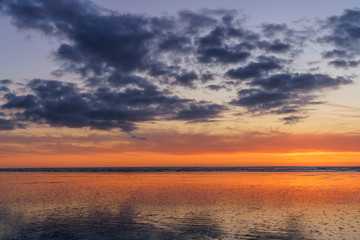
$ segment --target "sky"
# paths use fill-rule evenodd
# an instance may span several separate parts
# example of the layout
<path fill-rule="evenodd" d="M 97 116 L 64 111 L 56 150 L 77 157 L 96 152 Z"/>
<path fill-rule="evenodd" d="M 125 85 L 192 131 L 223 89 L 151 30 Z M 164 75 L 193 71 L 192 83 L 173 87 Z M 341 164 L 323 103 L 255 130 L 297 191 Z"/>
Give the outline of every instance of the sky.
<path fill-rule="evenodd" d="M 263 166 L 360 165 L 360 159 L 360 83 L 358 66 L 360 66 L 360 12 L 356 1 L 240 1 L 184 1 L 104 0 L 90 1 L 72 0 L 34 1 L 0 0 L 0 167 L 73 167 L 170 166 Z"/>

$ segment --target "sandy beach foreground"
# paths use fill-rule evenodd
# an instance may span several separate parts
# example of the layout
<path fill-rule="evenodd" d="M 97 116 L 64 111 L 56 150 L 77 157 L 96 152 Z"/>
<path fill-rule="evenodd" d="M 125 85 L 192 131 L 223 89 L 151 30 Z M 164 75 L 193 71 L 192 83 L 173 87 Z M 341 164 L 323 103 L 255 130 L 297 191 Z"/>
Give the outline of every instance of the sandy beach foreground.
<path fill-rule="evenodd" d="M 352 172 L 182 172 L 133 173 L 43 172 L 0 172 L 0 239 L 360 239 L 360 173 Z"/>

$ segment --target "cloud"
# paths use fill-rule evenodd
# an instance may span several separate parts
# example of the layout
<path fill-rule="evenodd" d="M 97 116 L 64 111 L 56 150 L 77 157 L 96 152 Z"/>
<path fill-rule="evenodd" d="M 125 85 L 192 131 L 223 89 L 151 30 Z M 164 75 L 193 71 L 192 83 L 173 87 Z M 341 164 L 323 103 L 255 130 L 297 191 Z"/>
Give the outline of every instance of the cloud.
<path fill-rule="evenodd" d="M 25 128 L 25 125 L 21 124 L 22 123 L 17 123 L 16 121 L 0 118 L 0 131 L 11 130 L 18 128 Z M 0 115 L 1 117 L 2 115 L 2 114 Z"/>
<path fill-rule="evenodd" d="M 340 59 L 336 59 L 336 60 L 331 61 L 327 64 L 332 65 L 338 68 L 342 68 L 357 67 L 359 65 L 359 61 L 348 61 Z"/>
<path fill-rule="evenodd" d="M 278 70 L 282 68 L 280 64 L 280 60 L 274 57 L 267 57 L 261 56 L 257 59 L 260 61 L 256 62 L 250 62 L 247 66 L 243 67 L 240 67 L 236 69 L 230 69 L 230 70 L 226 72 L 226 75 L 231 78 L 243 80 L 251 78 L 260 77 L 270 71 L 274 70 Z"/>
<path fill-rule="evenodd" d="M 246 83 L 253 88 L 243 89 L 238 92 L 238 98 L 231 101 L 231 104 L 245 107 L 251 112 L 259 114 L 270 113 L 280 114 L 297 112 L 303 107 L 310 104 L 314 104 L 314 99 L 316 96 L 316 92 L 330 88 L 336 88 L 340 86 L 352 83 L 352 80 L 341 77 L 334 78 L 327 75 L 319 74 L 276 74 L 268 77 L 252 79 Z M 294 118 L 291 116 L 282 120 L 286 121 Z"/>
<path fill-rule="evenodd" d="M 268 23 L 264 23 L 261 25 L 262 31 L 265 35 L 265 36 L 269 37 L 273 37 L 279 34 L 286 33 L 288 33 L 290 30 L 286 24 L 278 24 Z"/>
<path fill-rule="evenodd" d="M 330 32 L 324 36 L 319 39 L 320 42 L 324 42 L 331 45 L 336 48 L 329 51 L 324 52 L 323 55 L 325 58 L 340 57 L 346 57 L 350 58 L 356 56 L 360 54 L 360 28 L 359 24 L 360 20 L 360 9 L 356 8 L 354 9 L 346 9 L 342 15 L 334 16 L 329 17 L 325 22 L 325 26 Z"/>
<path fill-rule="evenodd" d="M 347 52 L 344 50 L 339 50 L 333 49 L 335 50 L 327 51 L 323 52 L 322 55 L 323 58 L 334 58 L 338 57 L 343 58 L 348 56 Z"/>
<path fill-rule="evenodd" d="M 252 113 L 267 114 L 292 114 L 299 111 L 302 107 L 313 103 L 318 91 L 352 83 L 349 79 L 318 74 L 298 73 L 292 69 L 291 63 L 295 53 L 300 52 L 304 41 L 309 35 L 309 31 L 292 29 L 285 24 L 263 23 L 260 30 L 250 29 L 243 24 L 244 18 L 238 11 L 232 10 L 207 9 L 196 12 L 185 10 L 173 15 L 151 16 L 139 14 L 125 14 L 101 8 L 89 1 L 75 0 L 35 0 L 29 1 L 3 0 L 0 9 L 1 14 L 9 16 L 16 27 L 23 30 L 39 32 L 51 39 L 55 39 L 58 44 L 52 55 L 60 67 L 52 73 L 57 77 L 62 76 L 65 80 L 67 74 L 74 74 L 80 79 L 75 83 L 55 80 L 33 79 L 21 89 L 16 87 L 12 80 L 5 79 L 0 81 L 0 90 L 3 94 L 0 107 L 4 110 L 4 126 L 13 122 L 26 124 L 30 122 L 58 127 L 82 128 L 86 127 L 105 130 L 118 129 L 130 133 L 142 122 L 161 120 L 180 120 L 188 122 L 211 121 L 229 108 L 229 105 L 191 99 L 181 95 L 178 86 L 186 87 L 188 91 L 198 91 L 226 89 L 231 94 L 237 91 L 238 95 L 231 101 L 232 105 L 243 107 Z M 353 38 L 357 39 L 355 24 L 357 20 L 357 10 L 348 10 L 341 17 L 336 16 L 328 19 L 330 34 L 324 37 L 323 41 L 340 47 L 322 54 L 324 57 L 347 56 L 348 52 L 357 45 L 349 46 L 345 43 Z M 356 63 L 349 60 L 345 63 L 336 60 L 329 63 L 338 67 L 350 67 Z M 339 33 L 344 33 L 339 41 L 334 38 Z"/>
<path fill-rule="evenodd" d="M 240 51 L 230 48 L 226 46 L 221 47 L 217 46 L 212 46 L 210 47 L 200 48 L 198 52 L 199 56 L 198 60 L 202 63 L 224 63 L 222 64 L 234 63 L 243 62 L 249 58 L 250 54 L 249 52 L 244 51 Z"/>
<path fill-rule="evenodd" d="M 183 54 L 189 52 L 191 49 L 191 41 L 189 38 L 176 36 L 175 35 L 171 35 L 169 36 L 159 44 L 159 50 L 161 51 L 165 51 L 178 52 L 179 54 Z"/>
<path fill-rule="evenodd" d="M 198 79 L 198 75 L 194 72 L 188 72 L 186 73 L 185 73 L 176 77 L 176 84 L 185 86 L 190 87 L 194 87 L 194 80 Z"/>
<path fill-rule="evenodd" d="M 254 90 L 247 93 L 243 91 L 239 91 L 239 98 L 238 100 L 234 100 L 230 103 L 236 105 L 244 106 L 250 108 L 257 107 L 261 106 L 264 110 L 277 107 L 283 104 L 285 99 L 289 98 L 287 94 L 280 92 L 268 92 L 255 89 L 251 89 L 249 90 Z"/>
<path fill-rule="evenodd" d="M 17 95 L 10 93 L 5 95 L 6 102 L 2 107 L 5 109 L 23 109 L 23 111 L 18 111 L 15 116 L 17 121 L 29 121 L 41 124 L 44 123 L 57 127 L 63 127 L 78 128 L 87 127 L 104 130 L 116 128 L 120 129 L 126 132 L 131 132 L 136 128 L 135 124 L 139 122 L 169 118 L 181 120 L 193 120 L 193 121 L 216 117 L 224 108 L 220 106 L 203 102 L 198 102 L 188 99 L 182 99 L 175 96 L 171 96 L 158 90 L 154 85 L 147 85 L 140 89 L 125 89 L 121 91 L 105 87 L 100 87 L 92 91 L 82 91 L 75 83 L 65 83 L 60 81 L 52 80 L 34 79 L 29 82 L 27 86 L 29 91 L 34 93 L 26 95 Z"/>
<path fill-rule="evenodd" d="M 110 14 L 104 15 L 101 10 L 94 5 L 87 1 L 72 1 L 68 0 L 62 1 L 57 0 L 50 2 L 41 0 L 28 2 L 5 0 L 2 8 L 5 13 L 11 15 L 16 26 L 23 29 L 36 29 L 48 35 L 57 37 L 66 38 L 68 43 L 62 43 L 55 53 L 56 58 L 64 62 L 67 67 L 72 68 L 85 74 L 92 73 L 99 74 L 105 71 L 110 67 L 115 67 L 124 71 L 129 71 L 144 68 L 146 64 L 144 60 L 147 54 L 146 41 L 152 37 L 153 33 L 147 30 L 148 20 L 142 17 L 133 15 L 120 15 Z"/>
<path fill-rule="evenodd" d="M 7 85 L 9 85 L 13 82 L 11 80 L 7 79 L 2 79 L 4 80 L 0 80 L 0 92 L 9 92 L 10 90 Z"/>
<path fill-rule="evenodd" d="M 285 124 L 294 124 L 304 119 L 306 117 L 300 116 L 289 116 L 287 117 L 281 118 L 281 120 L 285 121 Z"/>
<path fill-rule="evenodd" d="M 223 64 L 236 63 L 243 62 L 249 58 L 251 54 L 248 51 L 244 45 L 238 45 L 231 44 L 229 40 L 234 39 L 238 41 L 245 42 L 244 40 L 255 40 L 259 37 L 250 31 L 246 31 L 241 28 L 236 28 L 232 26 L 231 22 L 228 22 L 223 25 L 219 25 L 214 27 L 212 31 L 208 34 L 197 39 L 198 44 L 197 49 L 198 60 L 202 63 L 214 63 Z"/>
<path fill-rule="evenodd" d="M 209 105 L 210 104 L 203 103 L 203 105 L 201 105 L 191 104 L 188 109 L 181 110 L 173 119 L 180 120 L 193 121 L 197 122 L 198 121 L 206 121 L 210 118 L 214 118 L 218 116 L 220 113 L 226 109 L 225 107 L 217 104 L 213 104 Z"/>
<path fill-rule="evenodd" d="M 2 79 L 4 80 L 0 80 L 0 84 L 7 85 L 12 83 L 13 82 L 9 79 Z"/>
<path fill-rule="evenodd" d="M 326 88 L 334 88 L 339 86 L 348 84 L 352 83 L 352 80 L 342 77 L 338 77 L 334 78 L 327 75 L 321 74 L 276 74 L 267 78 L 257 79 L 253 80 L 249 85 L 257 86 L 261 87 L 267 90 L 280 90 L 288 92 L 301 91 L 307 91 L 320 90 Z"/>
<path fill-rule="evenodd" d="M 6 86 L 0 86 L 0 92 L 7 92 L 11 90 Z"/>
<path fill-rule="evenodd" d="M 86 136 L 74 136 L 63 134 L 59 136 L 46 135 L 42 136 L 37 136 L 33 134 L 28 135 L 12 133 L 0 134 L 0 141 L 5 144 L 0 145 L 0 154 L 3 156 L 11 154 L 49 154 L 54 155 L 70 154 L 79 155 L 93 153 L 138 153 L 177 154 L 181 155 L 194 154 L 229 153 L 239 153 L 243 152 L 262 153 L 280 153 L 303 152 L 360 152 L 359 144 L 360 138 L 360 134 L 292 134 L 281 132 L 248 132 L 228 134 L 184 133 L 180 133 L 173 131 L 161 131 L 159 132 L 148 132 L 143 135 L 150 141 L 140 141 L 135 138 L 130 138 L 126 135 L 113 132 L 106 134 L 93 133 Z"/>
<path fill-rule="evenodd" d="M 35 106 L 36 104 L 36 99 L 33 95 L 17 96 L 15 94 L 9 93 L 4 95 L 4 97 L 7 101 L 3 106 L 2 104 L 2 108 L 6 109 L 13 108 L 30 108 Z"/>
<path fill-rule="evenodd" d="M 185 23 L 185 27 L 186 31 L 192 34 L 197 33 L 202 29 L 204 29 L 217 23 L 217 20 L 207 14 L 203 13 L 196 13 L 188 10 L 184 10 L 178 13 L 181 21 Z"/>
<path fill-rule="evenodd" d="M 278 39 L 272 42 L 266 41 L 260 41 L 257 43 L 260 49 L 263 49 L 269 52 L 280 53 L 284 53 L 288 52 L 291 48 L 291 45 L 287 43 L 282 42 Z"/>
<path fill-rule="evenodd" d="M 212 85 L 209 85 L 205 88 L 207 88 L 214 91 L 218 91 L 222 89 L 223 89 L 227 90 L 228 88 L 226 86 L 222 85 L 210 84 Z"/>

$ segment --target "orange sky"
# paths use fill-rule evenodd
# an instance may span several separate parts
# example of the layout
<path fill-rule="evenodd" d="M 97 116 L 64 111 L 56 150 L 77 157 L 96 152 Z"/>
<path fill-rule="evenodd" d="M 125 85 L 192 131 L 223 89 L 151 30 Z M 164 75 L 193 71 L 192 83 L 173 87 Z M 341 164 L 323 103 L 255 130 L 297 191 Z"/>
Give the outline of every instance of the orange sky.
<path fill-rule="evenodd" d="M 217 154 L 194 154 L 184 155 L 166 154 L 144 153 L 110 154 L 105 154 L 61 155 L 46 155 L 20 154 L 15 157 L 3 157 L 0 161 L 1 167 L 7 168 L 28 167 L 158 167 L 207 166 L 356 166 L 360 165 L 360 152 L 309 152 L 307 153 L 293 153 L 289 154 L 283 153 L 239 153 Z"/>
<path fill-rule="evenodd" d="M 2 143 L 0 149 L 1 153 L 0 162 L 0 167 L 104 167 L 177 166 L 304 166 L 352 166 L 360 164 L 360 134 L 293 134 L 277 132 L 263 133 L 255 132 L 227 135 L 213 135 L 196 133 L 190 134 L 171 132 L 166 133 L 162 132 L 146 134 L 147 140 L 134 139 L 118 131 L 118 133 L 103 135 L 97 133 L 81 136 L 68 135 L 54 136 L 26 136 L 22 134 L 6 135 L 0 135 Z"/>

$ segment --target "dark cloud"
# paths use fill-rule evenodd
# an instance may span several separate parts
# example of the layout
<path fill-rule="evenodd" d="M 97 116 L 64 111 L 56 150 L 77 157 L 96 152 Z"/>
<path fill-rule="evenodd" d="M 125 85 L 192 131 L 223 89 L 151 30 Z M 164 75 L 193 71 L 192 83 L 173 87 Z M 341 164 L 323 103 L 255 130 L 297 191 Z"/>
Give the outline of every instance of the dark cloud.
<path fill-rule="evenodd" d="M 289 116 L 287 117 L 281 118 L 281 120 L 285 121 L 285 124 L 294 124 L 304 119 L 306 117 L 300 116 Z"/>
<path fill-rule="evenodd" d="M 131 89 L 117 90 L 107 87 L 100 87 L 94 90 L 83 91 L 79 89 L 77 85 L 73 83 L 68 83 L 52 80 L 33 79 L 27 86 L 33 94 L 24 95 L 6 94 L 5 97 L 6 102 L 2 107 L 5 109 L 24 109 L 16 113 L 16 121 L 29 121 L 41 124 L 45 123 L 51 126 L 77 128 L 87 127 L 103 130 L 117 128 L 129 133 L 136 128 L 135 123 L 167 118 L 183 120 L 205 120 L 205 118 L 212 118 L 217 116 L 224 108 L 217 105 L 186 99 L 182 99 L 175 96 L 171 96 L 161 91 L 154 86 L 149 84 L 140 89 L 135 88 Z"/>
<path fill-rule="evenodd" d="M 225 63 L 223 64 L 234 63 L 242 62 L 244 61 L 250 57 L 250 53 L 248 52 L 235 49 L 225 46 L 220 47 L 218 46 L 212 46 L 210 47 L 200 48 L 198 52 L 199 56 L 198 60 L 202 63 Z"/>
<path fill-rule="evenodd" d="M 258 111 L 265 111 L 269 109 L 276 108 L 284 104 L 286 99 L 291 98 L 288 94 L 276 91 L 272 92 L 269 92 L 261 90 L 253 89 L 248 89 L 254 91 L 249 91 L 247 92 L 243 91 L 239 91 L 239 97 L 237 100 L 233 100 L 231 103 L 235 105 L 243 106 L 250 109 Z"/>
<path fill-rule="evenodd" d="M 191 49 L 191 40 L 188 38 L 184 37 L 180 37 L 172 35 L 159 44 L 159 49 L 162 51 L 171 51 L 181 53 L 185 53 L 190 51 Z"/>
<path fill-rule="evenodd" d="M 345 68 L 352 67 L 356 67 L 358 66 L 360 62 L 358 61 L 348 61 L 340 59 L 336 59 L 336 60 L 331 61 L 327 64 L 332 65 L 338 68 Z"/>
<path fill-rule="evenodd" d="M 205 87 L 207 88 L 214 91 L 218 91 L 222 89 L 226 89 L 226 90 L 229 88 L 225 87 L 227 86 L 221 85 L 212 84 Z"/>
<path fill-rule="evenodd" d="M 18 128 L 24 128 L 25 126 L 24 124 L 18 123 L 16 121 L 0 118 L 0 131 L 12 130 Z M 3 116 L 3 114 L 0 115 L 1 116 Z"/>
<path fill-rule="evenodd" d="M 24 29 L 36 29 L 50 36 L 56 37 L 63 41 L 54 53 L 55 58 L 62 62 L 62 71 L 54 71 L 57 75 L 71 71 L 75 71 L 85 76 L 106 76 L 113 71 L 130 74 L 136 71 L 145 73 L 153 76 L 170 77 L 179 76 L 186 69 L 177 69 L 169 64 L 169 60 L 184 61 L 193 55 L 201 63 L 231 64 L 245 62 L 251 55 L 251 51 L 256 47 L 250 42 L 259 42 L 264 51 L 285 52 L 289 45 L 278 40 L 273 42 L 259 41 L 259 35 L 240 26 L 236 20 L 237 11 L 217 10 L 204 10 L 200 12 L 182 11 L 177 16 L 163 17 L 150 17 L 141 15 L 121 14 L 104 10 L 87 1 L 55 0 L 51 2 L 40 0 L 26 2 L 11 0 L 5 0 L 1 11 L 10 16 L 17 27 Z M 183 60 L 181 56 L 187 53 Z"/>
<path fill-rule="evenodd" d="M 291 49 L 291 45 L 287 43 L 284 43 L 278 40 L 273 41 L 275 42 L 262 41 L 258 42 L 258 45 L 260 49 L 263 49 L 269 52 L 280 53 L 285 53 L 287 52 Z"/>
<path fill-rule="evenodd" d="M 37 29 L 48 35 L 67 39 L 66 43 L 61 44 L 55 53 L 56 58 L 63 62 L 65 67 L 81 72 L 84 75 L 92 73 L 97 75 L 102 74 L 110 68 L 115 68 L 125 71 L 130 71 L 146 68 L 146 62 L 148 50 L 146 46 L 148 40 L 152 38 L 154 33 L 149 30 L 149 19 L 141 16 L 104 13 L 88 1 L 84 1 L 56 0 L 51 2 L 42 0 L 34 1 L 19 1 L 5 0 L 2 9 L 2 11 L 11 16 L 17 27 L 24 29 Z"/>
<path fill-rule="evenodd" d="M 180 69 L 180 67 L 178 66 L 170 66 L 163 63 L 155 63 L 150 66 L 150 70 L 148 72 L 149 75 L 155 77 L 162 77 L 160 78 L 172 77 L 178 73 Z"/>
<path fill-rule="evenodd" d="M 281 114 L 287 114 L 300 111 L 304 106 L 315 103 L 312 101 L 316 96 L 316 92 L 318 92 L 328 88 L 336 88 L 340 86 L 352 83 L 351 79 L 346 79 L 341 77 L 333 78 L 327 75 L 317 74 L 278 74 L 263 78 L 254 79 L 246 83 L 254 88 L 243 89 L 238 92 L 238 98 L 231 101 L 231 104 L 241 106 L 247 108 L 250 112 L 258 114 L 270 113 Z M 282 118 L 287 122 L 294 122 L 286 118 Z M 291 118 L 295 120 L 296 118 Z"/>
<path fill-rule="evenodd" d="M 286 24 L 278 24 L 266 23 L 261 25 L 262 33 L 262 37 L 257 43 L 257 47 L 262 50 L 266 52 L 271 52 L 277 54 L 288 54 L 293 58 L 304 50 L 302 49 L 306 42 L 310 40 L 313 35 L 314 37 L 314 31 L 310 28 L 305 27 L 296 29 L 289 28 Z"/>
<path fill-rule="evenodd" d="M 309 61 L 305 62 L 308 63 L 306 64 L 310 66 L 319 64 L 323 61 L 316 60 L 314 61 Z"/>
<path fill-rule="evenodd" d="M 9 85 L 13 82 L 11 80 L 7 79 L 2 79 L 4 80 L 0 80 L 0 92 L 9 92 L 10 90 L 7 85 Z"/>
<path fill-rule="evenodd" d="M 4 97 L 7 101 L 6 104 L 2 105 L 2 108 L 6 109 L 7 108 L 30 108 L 35 106 L 36 104 L 36 99 L 33 95 L 17 96 L 15 94 L 9 93 L 7 95 L 6 93 Z"/>
<path fill-rule="evenodd" d="M 249 43 L 259 41 L 259 35 L 243 28 L 235 20 L 237 11 L 215 10 L 204 10 L 200 12 L 182 11 L 177 16 L 161 17 L 150 17 L 141 15 L 121 14 L 104 10 L 87 1 L 55 0 L 51 2 L 40 0 L 26 2 L 11 0 L 5 0 L 1 11 L 10 16 L 17 27 L 23 29 L 36 29 L 50 36 L 57 38 L 62 42 L 54 53 L 55 58 L 62 63 L 62 69 L 53 73 L 58 76 L 69 71 L 74 71 L 93 80 L 95 76 L 105 78 L 113 72 L 131 75 L 135 72 L 139 72 L 162 78 L 175 78 L 177 82 L 186 86 L 191 84 L 187 77 L 181 75 L 192 70 L 178 68 L 180 62 L 186 62 L 194 56 L 199 63 L 231 64 L 243 62 L 249 58 L 255 46 Z M 285 44 L 276 41 L 268 44 L 262 43 L 267 51 L 282 51 L 286 48 Z"/>
<path fill-rule="evenodd" d="M 13 130 L 15 127 L 12 121 L 10 120 L 8 120 L 0 118 L 0 128 L 1 132 L 3 130 Z"/>
<path fill-rule="evenodd" d="M 322 55 L 323 58 L 336 58 L 338 57 L 343 58 L 348 56 L 348 53 L 344 50 L 339 50 L 333 49 L 335 50 L 327 51 L 323 52 Z"/>
<path fill-rule="evenodd" d="M 238 88 L 238 97 L 230 103 L 246 108 L 251 112 L 261 113 L 290 114 L 298 111 L 301 107 L 311 103 L 316 96 L 314 92 L 327 88 L 334 88 L 351 82 L 351 80 L 318 74 L 291 74 L 290 60 L 299 49 L 309 32 L 296 31 L 283 24 L 263 24 L 260 31 L 250 30 L 242 25 L 243 19 L 239 12 L 232 10 L 203 10 L 196 12 L 186 10 L 170 16 L 152 17 L 144 15 L 124 14 L 100 8 L 89 1 L 81 0 L 34 0 L 30 1 L 2 0 L 0 8 L 0 13 L 10 16 L 12 21 L 19 29 L 34 30 L 56 40 L 59 44 L 53 54 L 54 59 L 60 64 L 60 68 L 52 73 L 56 76 L 73 73 L 81 77 L 79 82 L 73 83 L 50 80 L 34 79 L 20 89 L 11 86 L 12 81 L 7 79 L 0 80 L 0 90 L 3 94 L 1 104 L 6 113 L 3 120 L 3 128 L 11 129 L 18 126 L 18 122 L 29 122 L 78 128 L 111 129 L 117 128 L 129 133 L 136 128 L 138 122 L 173 119 L 191 122 L 208 121 L 219 116 L 227 107 L 209 102 L 202 102 L 177 96 L 171 92 L 177 85 L 193 89 L 199 88 L 214 90 Z M 336 16 L 328 19 L 328 27 L 332 31 L 321 40 L 334 45 L 338 48 L 323 53 L 323 57 L 343 59 L 349 56 L 349 52 L 360 52 L 357 41 L 360 36 L 357 32 L 358 10 L 348 10 L 341 16 Z M 345 63 L 335 60 L 328 64 L 340 67 L 355 66 L 355 60 L 344 59 Z M 218 75 L 234 79 L 231 81 L 217 79 Z M 282 59 L 271 56 L 273 54 L 283 54 Z"/>
<path fill-rule="evenodd" d="M 248 42 L 245 40 L 255 40 L 259 37 L 252 32 L 246 31 L 240 28 L 236 28 L 229 23 L 224 26 L 215 26 L 213 30 L 209 34 L 199 38 L 198 41 L 197 51 L 198 57 L 199 62 L 204 63 L 215 63 L 222 64 L 237 63 L 242 62 L 249 58 L 251 54 L 243 45 L 233 44 L 228 43 L 230 39 L 235 39 L 241 43 L 243 41 Z"/>
<path fill-rule="evenodd" d="M 204 13 L 196 13 L 188 10 L 184 10 L 179 13 L 181 23 L 185 23 L 185 31 L 191 34 L 197 33 L 202 29 L 215 25 L 217 22 L 217 20 L 210 16 Z"/>
<path fill-rule="evenodd" d="M 226 33 L 224 28 L 220 27 L 217 27 L 213 30 L 207 35 L 203 37 L 199 38 L 198 42 L 199 42 L 200 47 L 204 47 L 219 46 L 223 44 L 224 36 L 226 36 Z"/>
<path fill-rule="evenodd" d="M 210 81 L 214 80 L 214 74 L 207 72 L 209 73 L 205 73 L 201 75 L 201 82 L 206 83 Z"/>
<path fill-rule="evenodd" d="M 0 92 L 7 92 L 11 90 L 6 86 L 0 86 Z"/>
<path fill-rule="evenodd" d="M 13 82 L 9 79 L 2 79 L 4 80 L 0 80 L 0 84 L 7 85 L 12 83 Z"/>
<path fill-rule="evenodd" d="M 276 40 L 272 42 L 266 41 L 260 41 L 257 43 L 259 48 L 262 49 L 263 49 L 269 52 L 280 53 L 284 53 L 288 52 L 291 48 L 291 45 L 287 43 L 281 42 L 280 40 Z"/>
<path fill-rule="evenodd" d="M 260 57 L 258 62 L 251 62 L 246 66 L 244 67 L 240 67 L 236 69 L 231 69 L 225 74 L 229 77 L 242 80 L 258 77 L 260 77 L 270 71 L 275 70 L 281 69 L 282 67 L 280 64 L 281 60 L 278 59 L 273 57 Z"/>
<path fill-rule="evenodd" d="M 188 108 L 181 111 L 172 119 L 177 120 L 195 121 L 193 122 L 202 121 L 206 121 L 210 118 L 212 118 L 217 117 L 220 113 L 226 109 L 224 106 L 216 104 L 210 104 L 203 103 L 203 105 L 191 104 Z"/>
<path fill-rule="evenodd" d="M 176 84 L 188 87 L 194 87 L 194 82 L 197 78 L 198 80 L 198 75 L 196 73 L 192 72 L 187 72 L 189 73 L 185 73 L 176 77 Z"/>
<path fill-rule="evenodd" d="M 342 15 L 329 17 L 326 22 L 326 26 L 331 32 L 320 39 L 320 42 L 324 42 L 332 44 L 335 48 L 334 50 L 323 53 L 324 57 L 344 57 L 344 55 L 353 56 L 360 54 L 360 28 L 359 24 L 360 20 L 360 9 L 356 8 L 356 9 L 346 9 Z"/>
<path fill-rule="evenodd" d="M 280 33 L 288 32 L 289 30 L 286 24 L 277 24 L 265 23 L 261 25 L 262 30 L 265 35 L 269 37 L 272 37 Z"/>
<path fill-rule="evenodd" d="M 336 87 L 352 83 L 352 80 L 341 77 L 334 78 L 327 75 L 319 74 L 278 74 L 267 77 L 269 78 L 256 79 L 250 83 L 250 85 L 257 86 L 267 90 L 274 90 L 286 92 L 304 92 L 309 91 L 320 90 L 324 88 Z"/>

